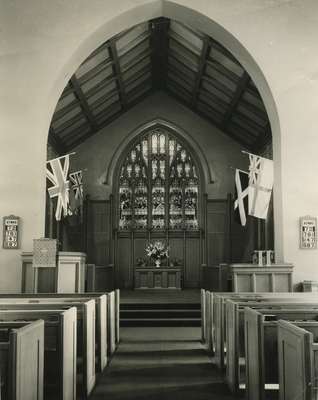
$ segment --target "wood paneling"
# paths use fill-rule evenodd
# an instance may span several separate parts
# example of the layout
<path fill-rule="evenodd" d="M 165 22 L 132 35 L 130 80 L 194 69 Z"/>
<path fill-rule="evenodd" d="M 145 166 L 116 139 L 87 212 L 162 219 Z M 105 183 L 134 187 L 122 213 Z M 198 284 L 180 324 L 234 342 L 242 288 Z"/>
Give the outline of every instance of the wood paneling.
<path fill-rule="evenodd" d="M 97 265 L 104 266 L 108 265 L 110 261 L 110 205 L 109 201 L 89 201 L 87 213 L 87 259 L 89 263 L 93 263 Z"/>
<path fill-rule="evenodd" d="M 220 200 L 207 201 L 207 230 L 206 234 L 207 246 L 207 263 L 209 266 L 230 261 L 229 247 L 230 243 L 229 228 L 228 201 L 222 199 Z"/>

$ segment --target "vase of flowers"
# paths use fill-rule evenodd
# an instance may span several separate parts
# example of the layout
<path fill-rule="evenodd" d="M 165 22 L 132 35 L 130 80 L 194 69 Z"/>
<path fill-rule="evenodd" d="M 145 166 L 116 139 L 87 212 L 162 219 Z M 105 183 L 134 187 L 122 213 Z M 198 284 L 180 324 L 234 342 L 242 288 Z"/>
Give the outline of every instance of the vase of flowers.
<path fill-rule="evenodd" d="M 168 250 L 169 250 L 165 243 L 161 241 L 156 241 L 152 243 L 148 243 L 145 250 L 148 257 L 149 257 L 154 260 L 156 267 L 159 268 L 162 260 L 166 258 L 168 258 Z"/>

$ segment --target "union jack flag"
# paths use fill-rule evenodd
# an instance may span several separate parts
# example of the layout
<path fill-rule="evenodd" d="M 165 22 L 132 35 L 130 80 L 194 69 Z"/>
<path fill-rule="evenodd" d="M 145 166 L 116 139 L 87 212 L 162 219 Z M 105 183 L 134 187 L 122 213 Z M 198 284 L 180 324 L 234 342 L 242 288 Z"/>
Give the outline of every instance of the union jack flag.
<path fill-rule="evenodd" d="M 55 215 L 57 221 L 61 221 L 62 209 L 64 217 L 68 216 L 69 193 L 69 182 L 67 179 L 69 168 L 69 155 L 54 159 L 47 162 L 48 166 L 46 170 L 46 174 L 47 178 L 52 184 L 52 186 L 48 188 L 48 192 L 51 199 L 57 197 L 57 203 Z M 62 167 L 61 159 L 64 159 L 64 163 Z"/>
<path fill-rule="evenodd" d="M 78 200 L 83 198 L 83 190 L 82 175 L 82 171 L 80 170 L 69 174 L 69 177 L 71 181 L 73 190 L 75 195 L 75 199 Z"/>
<path fill-rule="evenodd" d="M 273 186 L 274 172 L 273 165 L 273 161 L 266 158 L 251 154 L 249 154 L 250 165 L 249 168 L 249 191 L 248 195 L 249 203 L 249 215 L 262 219 L 266 219 L 268 211 Z"/>

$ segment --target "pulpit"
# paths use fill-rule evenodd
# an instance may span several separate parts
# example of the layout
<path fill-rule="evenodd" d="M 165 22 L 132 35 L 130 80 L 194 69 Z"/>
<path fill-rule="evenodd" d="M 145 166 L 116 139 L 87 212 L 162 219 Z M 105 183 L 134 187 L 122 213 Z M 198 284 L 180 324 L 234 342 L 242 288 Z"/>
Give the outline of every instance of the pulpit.
<path fill-rule="evenodd" d="M 181 289 L 181 284 L 182 268 L 178 267 L 162 267 L 158 268 L 154 267 L 136 267 L 135 270 L 135 282 L 134 289 Z"/>
<path fill-rule="evenodd" d="M 255 264 L 241 263 L 233 264 L 220 264 L 216 266 L 206 266 L 202 267 L 203 287 L 209 290 L 217 292 L 225 292 L 229 291 L 238 292 L 293 292 L 293 265 L 284 263 L 278 264 L 278 263 L 267 266 L 259 266 Z"/>
<path fill-rule="evenodd" d="M 85 291 L 86 258 L 86 254 L 79 252 L 64 252 L 58 252 L 57 265 L 55 268 L 44 268 L 46 267 L 36 268 L 33 267 L 33 252 L 26 252 L 22 253 L 22 293 L 80 293 Z"/>

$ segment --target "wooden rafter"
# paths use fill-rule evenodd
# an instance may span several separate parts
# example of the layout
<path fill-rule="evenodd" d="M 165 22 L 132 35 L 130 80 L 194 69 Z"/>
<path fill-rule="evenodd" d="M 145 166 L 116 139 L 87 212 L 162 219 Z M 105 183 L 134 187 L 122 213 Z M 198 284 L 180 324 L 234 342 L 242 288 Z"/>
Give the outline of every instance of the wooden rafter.
<path fill-rule="evenodd" d="M 193 92 L 192 102 L 191 103 L 194 108 L 196 108 L 197 102 L 198 97 L 202 80 L 203 75 L 205 71 L 206 64 L 206 60 L 209 54 L 210 50 L 210 42 L 208 37 L 207 36 L 203 38 L 203 44 L 202 48 L 198 67 L 198 71 L 196 77 Z"/>
<path fill-rule="evenodd" d="M 121 104 L 123 110 L 126 110 L 128 105 L 127 99 L 124 82 L 123 79 L 117 50 L 116 45 L 116 43 L 114 39 L 110 39 L 109 41 L 110 47 L 109 49 L 110 55 L 113 61 L 113 70 L 114 74 L 116 77 L 117 87 L 119 92 L 119 96 Z"/>
<path fill-rule="evenodd" d="M 82 110 L 91 128 L 92 132 L 96 132 L 98 130 L 98 126 L 92 113 L 88 104 L 87 100 L 75 75 L 74 74 L 71 78 L 69 83 L 73 90 L 80 104 Z"/>
<path fill-rule="evenodd" d="M 163 89 L 166 85 L 167 74 L 168 54 L 168 33 L 170 22 L 167 18 L 159 18 L 149 22 L 149 28 L 151 31 L 150 45 L 151 47 L 151 59 L 152 69 L 153 87 L 156 89 Z"/>
<path fill-rule="evenodd" d="M 222 125 L 225 129 L 230 120 L 231 116 L 237 107 L 238 104 L 250 80 L 250 76 L 244 71 L 239 81 L 233 97 L 223 119 L 222 124 Z"/>

